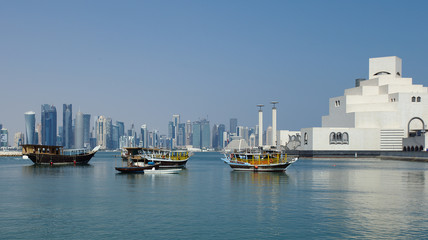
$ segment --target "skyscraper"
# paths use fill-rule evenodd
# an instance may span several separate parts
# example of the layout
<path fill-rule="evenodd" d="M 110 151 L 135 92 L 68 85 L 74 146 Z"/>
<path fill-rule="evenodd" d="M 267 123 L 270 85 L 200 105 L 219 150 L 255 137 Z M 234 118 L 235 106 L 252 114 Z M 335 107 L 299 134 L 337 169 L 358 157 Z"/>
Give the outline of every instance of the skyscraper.
<path fill-rule="evenodd" d="M 117 124 L 112 126 L 112 148 L 114 149 L 118 149 L 120 144 L 119 145 L 120 141 L 119 130 L 119 126 Z"/>
<path fill-rule="evenodd" d="M 57 114 L 55 106 L 46 104 L 41 105 L 41 115 L 42 137 L 42 145 L 56 145 L 57 135 Z"/>
<path fill-rule="evenodd" d="M 124 122 L 116 121 L 116 124 L 119 128 L 119 137 L 124 136 L 125 134 L 125 129 Z"/>
<path fill-rule="evenodd" d="M 84 146 L 85 148 L 89 148 L 90 146 L 90 123 L 91 115 L 89 114 L 83 114 L 83 118 L 84 138 Z"/>
<path fill-rule="evenodd" d="M 174 114 L 172 118 L 174 129 L 174 134 L 173 138 L 176 139 L 176 143 L 177 141 L 178 133 L 179 129 L 178 131 L 178 126 L 180 123 L 180 115 L 178 114 Z"/>
<path fill-rule="evenodd" d="M 194 121 L 192 127 L 193 125 L 193 135 L 192 140 L 194 149 L 195 148 L 201 148 L 201 122 L 199 121 Z"/>
<path fill-rule="evenodd" d="M 103 116 L 101 116 L 97 119 L 96 124 L 96 131 L 97 145 L 101 145 L 101 149 L 111 149 L 112 147 L 112 122 L 111 118 L 107 118 Z"/>
<path fill-rule="evenodd" d="M 237 118 L 231 118 L 230 121 L 230 131 L 228 132 L 232 133 L 236 133 L 236 129 L 238 124 L 238 122 Z"/>
<path fill-rule="evenodd" d="M 16 132 L 18 133 L 15 133 L 14 143 L 14 147 L 16 148 L 20 148 L 24 143 L 24 133 L 20 132 Z"/>
<path fill-rule="evenodd" d="M 193 124 L 193 147 L 198 148 L 210 148 L 211 144 L 210 133 L 211 131 L 209 122 L 205 119 L 204 119 L 200 121 L 195 121 Z"/>
<path fill-rule="evenodd" d="M 4 128 L 1 128 L 0 131 L 0 147 L 8 147 L 8 130 Z"/>
<path fill-rule="evenodd" d="M 26 112 L 24 116 L 25 116 L 25 143 L 28 144 L 36 144 L 35 133 L 35 112 L 29 111 L 30 112 Z"/>
<path fill-rule="evenodd" d="M 186 131 L 185 129 L 186 140 L 185 145 L 192 145 L 192 124 L 190 120 L 189 119 L 186 123 Z"/>
<path fill-rule="evenodd" d="M 79 111 L 76 115 L 75 126 L 75 139 L 74 137 L 75 142 L 74 145 L 76 149 L 84 148 L 84 114 Z"/>
<path fill-rule="evenodd" d="M 72 120 L 72 104 L 66 105 L 68 104 L 63 104 L 63 135 L 62 133 L 63 139 L 63 144 L 64 148 L 72 148 L 73 142 Z M 83 123 L 82 126 L 83 128 Z"/>
<path fill-rule="evenodd" d="M 219 138 L 218 125 L 216 124 L 214 124 L 212 130 L 212 146 L 214 149 L 218 149 L 219 147 Z"/>
<path fill-rule="evenodd" d="M 148 147 L 148 134 L 147 125 L 145 124 L 144 123 L 141 127 L 141 138 L 140 136 L 141 147 Z"/>
<path fill-rule="evenodd" d="M 201 133 L 202 131 L 201 138 L 201 147 L 204 148 L 210 148 L 211 146 L 211 137 L 210 131 L 211 133 L 210 125 L 209 121 L 208 121 L 204 119 L 204 120 L 201 121 Z"/>
<path fill-rule="evenodd" d="M 220 148 L 220 149 L 225 147 L 224 144 L 224 132 L 226 131 L 225 129 L 225 125 L 223 124 L 219 124 L 218 126 L 219 140 L 219 144 L 218 148 Z"/>
<path fill-rule="evenodd" d="M 186 124 L 184 123 L 179 123 L 178 125 L 177 138 L 176 136 L 177 142 L 177 146 L 184 146 L 186 143 L 186 136 L 185 132 L 186 128 Z"/>

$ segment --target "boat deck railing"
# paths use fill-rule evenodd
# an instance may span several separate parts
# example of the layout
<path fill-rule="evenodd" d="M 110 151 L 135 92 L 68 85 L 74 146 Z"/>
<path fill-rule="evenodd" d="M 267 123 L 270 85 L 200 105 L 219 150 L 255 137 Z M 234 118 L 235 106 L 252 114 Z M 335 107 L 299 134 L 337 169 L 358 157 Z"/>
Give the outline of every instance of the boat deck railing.
<path fill-rule="evenodd" d="M 286 163 L 287 161 L 287 154 L 283 155 L 279 154 L 271 155 L 268 154 L 264 155 L 256 155 L 250 154 L 252 155 L 247 155 L 231 154 L 229 157 L 232 163 L 233 162 L 240 162 L 247 163 L 253 165 L 264 165 L 273 164 Z"/>

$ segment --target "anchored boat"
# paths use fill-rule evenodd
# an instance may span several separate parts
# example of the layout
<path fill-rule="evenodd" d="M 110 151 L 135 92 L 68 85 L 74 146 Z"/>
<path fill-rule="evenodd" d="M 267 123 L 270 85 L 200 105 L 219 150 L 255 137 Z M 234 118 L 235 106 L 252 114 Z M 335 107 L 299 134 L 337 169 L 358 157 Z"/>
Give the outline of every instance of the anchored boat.
<path fill-rule="evenodd" d="M 69 150 L 64 150 L 62 146 L 40 145 L 22 145 L 22 152 L 23 156 L 27 156 L 33 163 L 38 164 L 51 164 L 49 165 L 58 164 L 87 164 L 94 155 L 99 150 L 100 146 L 95 147 L 92 151 L 87 151 L 83 149 Z"/>
<path fill-rule="evenodd" d="M 122 159 L 126 160 L 129 158 L 139 161 L 143 160 L 147 160 L 148 162 L 152 162 L 159 163 L 161 168 L 184 168 L 188 160 L 192 155 L 192 153 L 188 151 L 184 150 L 172 150 L 156 148 L 149 148 L 131 147 L 129 148 L 124 148 L 125 151 L 122 154 Z"/>
<path fill-rule="evenodd" d="M 229 153 L 225 153 L 222 160 L 230 166 L 233 170 L 240 171 L 279 172 L 285 171 L 287 167 L 298 160 L 298 158 L 294 158 L 289 160 L 287 159 L 287 155 L 284 151 L 270 150 L 255 150 L 257 151 L 250 150 L 246 150 L 248 151 Z"/>

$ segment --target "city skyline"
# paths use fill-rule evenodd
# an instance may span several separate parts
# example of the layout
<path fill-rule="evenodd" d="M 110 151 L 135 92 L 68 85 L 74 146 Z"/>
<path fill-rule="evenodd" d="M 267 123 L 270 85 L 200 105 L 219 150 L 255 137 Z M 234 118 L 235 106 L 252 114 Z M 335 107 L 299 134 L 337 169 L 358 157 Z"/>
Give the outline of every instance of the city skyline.
<path fill-rule="evenodd" d="M 167 124 L 173 114 L 180 113 L 182 121 L 207 118 L 212 124 L 227 124 L 230 118 L 237 118 L 242 126 L 257 126 L 257 104 L 264 104 L 264 123 L 271 123 L 269 102 L 279 100 L 277 129 L 297 130 L 321 125 L 321 116 L 328 115 L 328 105 L 324 103 L 331 97 L 344 95 L 342 90 L 353 86 L 355 78 L 368 78 L 366 58 L 385 56 L 399 56 L 405 60 L 403 76 L 411 76 L 417 84 L 428 85 L 428 78 L 425 70 L 428 34 L 423 30 L 428 19 L 423 9 L 428 5 L 425 1 L 400 2 L 396 1 L 354 2 L 331 1 L 327 2 L 307 1 L 297 2 L 275 1 L 267 3 L 254 1 L 168 2 L 129 1 L 124 3 L 105 1 L 80 1 L 66 2 L 46 1 L 42 4 L 28 1 L 24 3 L 9 1 L 3 3 L 0 12 L 0 27 L 2 31 L 0 67 L 0 123 L 8 129 L 10 138 L 17 132 L 25 132 L 24 112 L 36 112 L 36 123 L 40 122 L 40 104 L 47 104 L 57 106 L 58 123 L 63 121 L 60 106 L 67 103 L 74 104 L 74 112 L 90 113 L 93 117 L 102 115 L 137 126 L 144 124 L 167 134 Z"/>

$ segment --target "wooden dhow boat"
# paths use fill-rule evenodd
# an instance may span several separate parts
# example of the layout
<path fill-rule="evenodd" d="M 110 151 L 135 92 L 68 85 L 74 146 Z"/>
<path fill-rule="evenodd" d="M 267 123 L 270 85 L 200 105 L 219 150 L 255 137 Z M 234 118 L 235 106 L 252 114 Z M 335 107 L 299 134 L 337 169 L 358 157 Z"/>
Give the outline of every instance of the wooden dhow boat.
<path fill-rule="evenodd" d="M 152 162 L 159 163 L 161 168 L 185 168 L 186 164 L 188 160 L 192 155 L 192 153 L 188 151 L 184 150 L 172 150 L 156 148 L 127 147 L 129 148 L 124 148 L 124 151 L 122 153 L 122 158 L 124 161 L 130 158 L 134 161 L 142 161 L 147 160 L 148 162 Z"/>
<path fill-rule="evenodd" d="M 47 164 L 51 165 L 62 164 L 87 164 L 90 160 L 100 148 L 100 146 L 95 147 L 92 151 L 87 151 L 83 149 L 65 150 L 62 146 L 40 145 L 22 145 L 22 152 L 23 156 L 27 156 L 34 164 Z"/>
<path fill-rule="evenodd" d="M 172 150 L 164 149 L 148 148 L 144 148 L 143 147 L 141 156 L 146 159 L 153 162 L 160 163 L 160 167 L 163 168 L 185 168 L 186 164 L 188 160 L 192 155 L 192 153 L 186 150 Z"/>
<path fill-rule="evenodd" d="M 299 158 L 287 159 L 287 155 L 284 151 L 270 150 L 246 150 L 246 151 L 230 153 L 224 153 L 224 158 L 221 159 L 230 166 L 233 170 L 238 171 L 245 171 L 268 172 L 282 172 L 286 170 L 286 168 L 298 160 Z"/>

